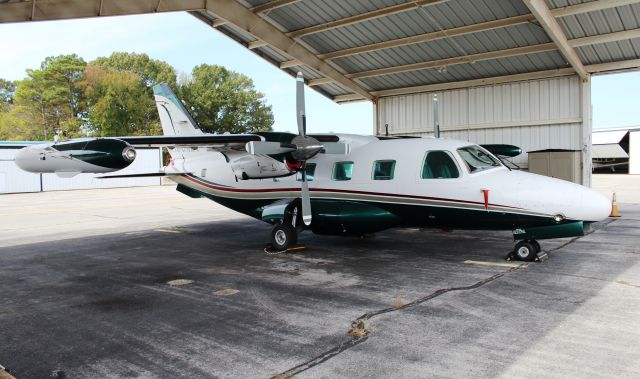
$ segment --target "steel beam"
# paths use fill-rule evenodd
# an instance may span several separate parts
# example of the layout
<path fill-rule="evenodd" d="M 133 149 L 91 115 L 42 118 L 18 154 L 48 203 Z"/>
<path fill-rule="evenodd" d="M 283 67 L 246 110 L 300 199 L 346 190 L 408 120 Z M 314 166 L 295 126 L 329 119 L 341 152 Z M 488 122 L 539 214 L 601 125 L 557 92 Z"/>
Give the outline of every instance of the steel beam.
<path fill-rule="evenodd" d="M 554 42 L 562 54 L 569 63 L 583 80 L 588 80 L 589 75 L 577 54 L 569 44 L 565 35 L 557 21 L 546 4 L 544 0 L 523 0 L 524 2 L 549 36 Z"/>
<path fill-rule="evenodd" d="M 372 100 L 373 98 L 368 91 L 352 80 L 347 78 L 340 72 L 326 62 L 320 59 L 312 52 L 291 38 L 287 36 L 275 27 L 236 1 L 234 0 L 207 0 L 206 5 L 207 11 L 225 20 L 255 37 L 265 42 L 274 48 L 320 73 L 324 76 L 332 79 L 336 82 L 360 95 L 366 99 Z"/>
<path fill-rule="evenodd" d="M 307 85 L 310 86 L 317 86 L 319 85 L 332 83 L 334 82 L 332 79 L 328 78 L 319 78 L 317 79 L 313 79 L 308 81 Z"/>
<path fill-rule="evenodd" d="M 640 28 L 624 31 L 611 33 L 591 36 L 573 39 L 568 41 L 571 47 L 577 47 L 598 44 L 618 41 L 631 39 L 636 38 L 640 38 Z"/>
<path fill-rule="evenodd" d="M 586 66 L 587 71 L 591 73 L 599 73 L 620 71 L 631 70 L 640 68 L 640 59 L 631 59 L 633 60 L 618 61 L 606 63 L 596 64 Z"/>
<path fill-rule="evenodd" d="M 153 0 L 139 0 L 133 1 L 125 0 L 32 0 L 18 2 L 0 3 L 0 22 L 11 22 L 68 19 L 92 17 L 109 16 L 180 11 L 194 11 L 206 9 L 206 0 Z"/>
<path fill-rule="evenodd" d="M 274 0 L 263 4 L 250 8 L 251 11 L 255 13 L 266 13 L 274 9 L 281 7 L 301 1 L 299 0 Z"/>
<path fill-rule="evenodd" d="M 640 3 L 640 0 L 598 0 L 594 1 L 588 2 L 585 3 L 558 8 L 552 9 L 553 17 L 564 17 L 578 14 L 585 13 L 607 9 L 631 4 Z"/>
<path fill-rule="evenodd" d="M 279 64 L 279 67 L 282 69 L 298 66 L 302 65 L 302 62 L 296 59 L 291 59 L 293 60 L 284 61 Z"/>

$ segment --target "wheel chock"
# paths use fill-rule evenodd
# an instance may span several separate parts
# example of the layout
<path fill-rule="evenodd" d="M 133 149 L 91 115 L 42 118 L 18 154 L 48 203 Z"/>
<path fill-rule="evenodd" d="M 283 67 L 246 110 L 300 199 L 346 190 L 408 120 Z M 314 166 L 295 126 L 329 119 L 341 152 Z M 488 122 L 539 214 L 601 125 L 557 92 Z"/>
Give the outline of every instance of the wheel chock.
<path fill-rule="evenodd" d="M 264 252 L 270 255 L 274 255 L 281 254 L 299 252 L 305 250 L 306 250 L 306 245 L 299 244 L 288 248 L 284 250 L 276 250 L 271 244 L 267 244 L 264 248 Z"/>
<path fill-rule="evenodd" d="M 534 261 L 537 262 L 543 262 L 550 258 L 549 257 L 548 253 L 544 251 L 539 251 L 541 252 L 538 252 Z"/>
<path fill-rule="evenodd" d="M 536 254 L 536 258 L 532 261 L 536 262 L 540 262 L 540 263 L 545 261 L 550 258 L 549 257 L 548 253 L 544 251 L 541 251 Z M 511 251 L 504 257 L 505 261 L 512 261 L 516 260 L 515 255 L 515 251 Z"/>

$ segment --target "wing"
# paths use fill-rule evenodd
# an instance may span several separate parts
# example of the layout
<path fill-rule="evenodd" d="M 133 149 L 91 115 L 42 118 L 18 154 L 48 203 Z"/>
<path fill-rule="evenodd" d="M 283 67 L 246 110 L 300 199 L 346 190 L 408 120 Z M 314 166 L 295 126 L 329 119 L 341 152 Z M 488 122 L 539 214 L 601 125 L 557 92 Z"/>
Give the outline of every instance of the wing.
<path fill-rule="evenodd" d="M 204 135 L 182 136 L 142 136 L 120 137 L 113 137 L 126 142 L 135 147 L 210 147 L 218 150 L 225 150 L 229 149 L 240 150 L 244 150 L 246 143 L 253 141 L 262 141 L 263 137 L 251 134 L 224 134 L 222 135 Z"/>

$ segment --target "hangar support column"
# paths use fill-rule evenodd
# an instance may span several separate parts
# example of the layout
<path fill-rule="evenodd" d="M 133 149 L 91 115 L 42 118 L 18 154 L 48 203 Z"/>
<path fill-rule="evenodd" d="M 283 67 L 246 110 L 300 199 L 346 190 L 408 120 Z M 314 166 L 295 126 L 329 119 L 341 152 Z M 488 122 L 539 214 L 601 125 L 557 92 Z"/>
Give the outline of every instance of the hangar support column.
<path fill-rule="evenodd" d="M 582 171 L 581 176 L 583 185 L 591 188 L 592 162 L 592 115 L 591 92 L 591 81 L 589 76 L 588 80 L 581 81 L 580 86 L 581 108 L 581 117 L 582 119 L 580 136 L 582 148 L 582 165 L 581 163 Z"/>

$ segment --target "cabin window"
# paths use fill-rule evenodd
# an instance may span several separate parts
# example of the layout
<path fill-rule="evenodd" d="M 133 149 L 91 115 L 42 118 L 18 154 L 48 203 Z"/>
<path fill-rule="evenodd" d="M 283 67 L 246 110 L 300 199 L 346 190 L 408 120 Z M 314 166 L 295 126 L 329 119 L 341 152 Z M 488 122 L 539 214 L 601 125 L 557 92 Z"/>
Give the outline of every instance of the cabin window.
<path fill-rule="evenodd" d="M 353 167 L 353 162 L 335 162 L 333 172 L 332 179 L 338 181 L 342 181 L 351 180 Z"/>
<path fill-rule="evenodd" d="M 392 180 L 394 176 L 395 165 L 396 161 L 394 160 L 380 160 L 374 162 L 373 171 L 373 180 Z"/>
<path fill-rule="evenodd" d="M 444 179 L 455 178 L 460 177 L 458 167 L 449 153 L 444 151 L 431 151 L 427 153 L 424 161 L 421 178 L 426 179 Z"/>
<path fill-rule="evenodd" d="M 500 164 L 496 158 L 495 158 L 489 153 L 477 146 L 466 146 L 468 147 L 461 148 L 457 150 L 460 155 L 467 165 L 471 173 L 477 172 L 491 168 L 500 166 Z"/>
<path fill-rule="evenodd" d="M 313 181 L 315 172 L 316 164 L 314 163 L 307 163 L 306 166 L 306 173 L 307 181 Z M 296 175 L 296 180 L 300 182 L 302 181 L 302 174 L 299 170 Z"/>

